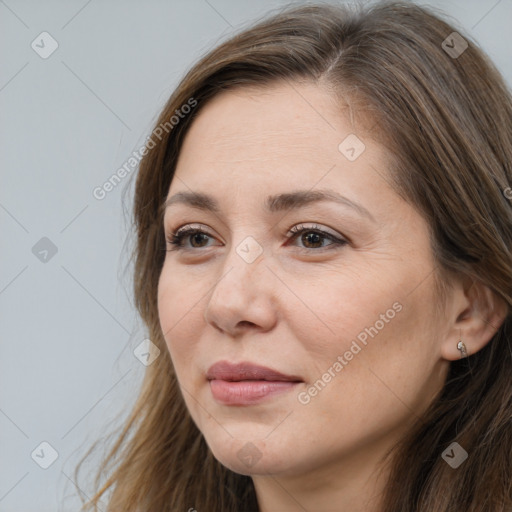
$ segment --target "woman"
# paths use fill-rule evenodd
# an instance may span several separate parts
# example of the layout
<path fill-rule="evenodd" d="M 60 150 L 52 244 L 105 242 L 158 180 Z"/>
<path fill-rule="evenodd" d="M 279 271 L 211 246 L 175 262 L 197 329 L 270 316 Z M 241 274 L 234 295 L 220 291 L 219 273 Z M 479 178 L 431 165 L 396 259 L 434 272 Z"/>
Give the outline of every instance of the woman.
<path fill-rule="evenodd" d="M 342 6 L 314 5 L 290 8 L 248 29 L 214 49 L 189 71 L 167 103 L 149 140 L 136 182 L 134 217 L 137 233 L 135 288 L 136 305 L 160 354 L 149 366 L 136 406 L 101 470 L 110 476 L 84 510 L 95 509 L 105 491 L 110 490 L 108 511 L 227 511 L 503 512 L 512 510 L 512 349 L 511 345 L 512 217 L 509 189 L 512 179 L 512 100 L 502 78 L 479 47 L 431 12 L 410 3 L 383 3 L 355 11 Z"/>

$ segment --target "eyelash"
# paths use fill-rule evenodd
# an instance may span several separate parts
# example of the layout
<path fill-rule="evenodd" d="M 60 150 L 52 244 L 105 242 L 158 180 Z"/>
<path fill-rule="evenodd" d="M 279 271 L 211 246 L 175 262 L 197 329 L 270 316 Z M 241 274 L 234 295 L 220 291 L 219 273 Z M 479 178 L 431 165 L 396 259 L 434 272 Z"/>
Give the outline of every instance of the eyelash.
<path fill-rule="evenodd" d="M 311 226 L 305 226 L 301 224 L 290 229 L 287 234 L 292 239 L 298 238 L 302 233 L 309 232 L 319 234 L 324 238 L 329 239 L 332 243 L 324 247 L 314 248 L 300 247 L 298 248 L 309 252 L 314 251 L 320 252 L 330 246 L 345 246 L 349 241 L 337 237 L 319 228 L 315 225 Z M 190 227 L 186 227 L 178 230 L 167 237 L 167 241 L 172 247 L 166 251 L 203 249 L 201 248 L 185 248 L 183 245 L 183 239 L 192 235 L 201 233 L 211 237 L 211 235 L 202 229 Z"/>

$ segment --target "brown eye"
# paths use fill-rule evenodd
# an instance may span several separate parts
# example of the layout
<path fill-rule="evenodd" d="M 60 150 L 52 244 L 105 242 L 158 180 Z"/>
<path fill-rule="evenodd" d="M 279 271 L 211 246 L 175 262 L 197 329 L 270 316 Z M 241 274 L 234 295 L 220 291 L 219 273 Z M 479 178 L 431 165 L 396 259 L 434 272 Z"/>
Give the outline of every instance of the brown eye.
<path fill-rule="evenodd" d="M 322 235 L 316 232 L 310 231 L 308 232 L 304 232 L 301 236 L 301 240 L 304 244 L 306 246 L 309 248 L 317 248 L 322 246 Z"/>
<path fill-rule="evenodd" d="M 332 246 L 342 246 L 347 244 L 348 242 L 315 226 L 313 227 L 307 227 L 300 225 L 302 226 L 296 226 L 289 231 L 289 235 L 294 239 L 299 239 L 303 245 L 302 249 L 309 249 L 313 250 L 318 249 L 323 249 Z M 324 244 L 325 240 L 330 241 L 330 243 Z"/>
<path fill-rule="evenodd" d="M 204 231 L 197 228 L 189 227 L 178 230 L 176 233 L 172 233 L 167 239 L 167 242 L 173 246 L 170 250 L 178 250 L 185 249 L 183 250 L 198 249 L 208 247 L 207 243 L 209 238 L 214 238 Z M 187 240 L 190 244 L 190 246 L 186 245 Z"/>

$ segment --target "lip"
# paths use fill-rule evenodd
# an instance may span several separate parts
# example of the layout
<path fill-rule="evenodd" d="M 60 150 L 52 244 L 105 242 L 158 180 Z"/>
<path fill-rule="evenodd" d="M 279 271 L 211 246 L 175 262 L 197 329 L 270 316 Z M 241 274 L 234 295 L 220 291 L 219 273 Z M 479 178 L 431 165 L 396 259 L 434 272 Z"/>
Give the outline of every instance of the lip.
<path fill-rule="evenodd" d="M 303 381 L 299 376 L 284 374 L 276 370 L 249 362 L 233 363 L 225 361 L 218 361 L 207 370 L 206 377 L 208 379 L 213 397 L 220 403 L 226 405 L 250 405 L 258 403 L 273 396 L 290 390 Z"/>

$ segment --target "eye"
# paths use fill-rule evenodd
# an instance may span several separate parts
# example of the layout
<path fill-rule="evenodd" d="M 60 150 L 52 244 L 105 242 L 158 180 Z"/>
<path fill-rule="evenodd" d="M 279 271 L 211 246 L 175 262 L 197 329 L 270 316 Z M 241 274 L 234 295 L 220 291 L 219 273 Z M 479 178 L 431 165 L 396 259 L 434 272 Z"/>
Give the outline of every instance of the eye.
<path fill-rule="evenodd" d="M 330 246 L 343 246 L 347 244 L 347 241 L 333 234 L 321 229 L 315 225 L 311 226 L 297 225 L 288 231 L 287 235 L 293 240 L 300 238 L 304 245 L 301 249 L 308 250 L 314 250 L 323 249 Z M 214 238 L 208 232 L 201 228 L 189 226 L 184 226 L 168 236 L 167 241 L 171 248 L 167 251 L 182 250 L 192 250 L 210 247 L 207 244 L 209 239 Z M 325 241 L 331 241 L 326 246 Z M 191 245 L 186 245 L 187 241 Z"/>
<path fill-rule="evenodd" d="M 170 251 L 184 249 L 193 249 L 207 247 L 203 242 L 208 241 L 208 238 L 213 238 L 204 230 L 196 227 L 186 226 L 179 229 L 174 233 L 172 233 L 167 237 L 167 241 L 171 246 Z M 185 241 L 191 242 L 191 247 L 185 246 Z"/>
<path fill-rule="evenodd" d="M 299 238 L 304 245 L 301 249 L 322 249 L 331 246 L 342 246 L 347 244 L 347 241 L 333 234 L 319 228 L 315 225 L 311 226 L 298 225 L 289 230 L 288 235 L 295 239 Z M 327 239 L 332 242 L 324 246 L 322 243 Z"/>

